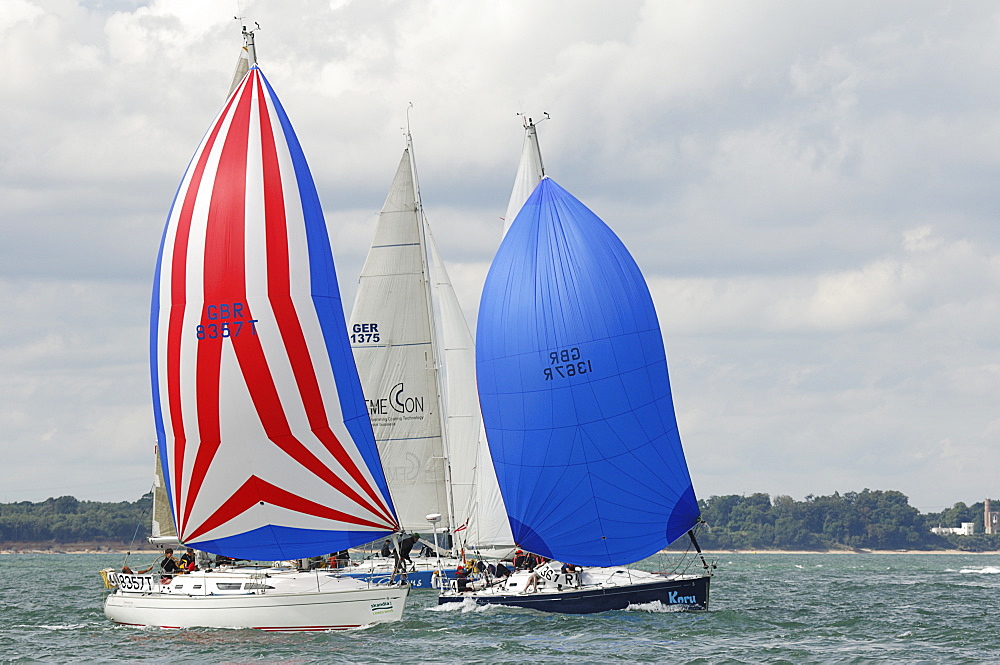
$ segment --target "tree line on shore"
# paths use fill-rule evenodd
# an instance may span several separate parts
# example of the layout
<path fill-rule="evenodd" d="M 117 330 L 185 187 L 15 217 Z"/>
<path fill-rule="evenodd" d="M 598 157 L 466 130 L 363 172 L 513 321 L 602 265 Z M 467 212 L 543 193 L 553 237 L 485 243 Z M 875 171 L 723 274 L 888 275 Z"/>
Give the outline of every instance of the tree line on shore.
<path fill-rule="evenodd" d="M 1000 549 L 1000 534 L 984 534 L 984 506 L 982 502 L 967 505 L 961 502 L 939 513 L 920 513 L 900 491 L 866 490 L 859 492 L 835 493 L 828 496 L 808 496 L 801 502 L 786 496 L 771 496 L 764 494 L 713 496 L 699 502 L 702 518 L 706 523 L 696 536 L 704 549 L 766 549 L 799 550 L 855 549 L 890 550 L 910 549 L 917 550 L 956 549 L 968 551 L 991 551 Z M 963 522 L 974 522 L 975 535 L 963 536 L 953 534 L 939 535 L 930 532 L 933 527 L 958 527 Z"/>
<path fill-rule="evenodd" d="M 113 545 L 128 545 L 134 541 L 145 544 L 150 532 L 152 505 L 152 493 L 147 493 L 135 502 L 112 502 L 82 501 L 68 495 L 37 502 L 0 503 L 0 545 L 24 543 L 57 545 L 83 542 Z"/>
<path fill-rule="evenodd" d="M 750 549 L 821 550 L 833 549 L 916 550 L 954 549 L 970 551 L 1000 550 L 1000 534 L 983 534 L 983 502 L 968 505 L 960 502 L 939 513 L 920 513 L 901 492 L 865 489 L 861 492 L 834 493 L 828 496 L 807 496 L 802 502 L 782 495 L 772 497 L 765 494 L 711 496 L 698 502 L 704 524 L 697 536 L 703 549 Z M 132 502 L 108 502 L 82 501 L 68 495 L 39 502 L 0 503 L 0 545 L 24 543 L 49 543 L 53 545 L 86 542 L 117 546 L 146 541 L 149 534 L 153 494 L 149 493 Z M 963 522 L 974 522 L 975 536 L 937 535 L 929 530 L 935 526 L 957 527 Z"/>

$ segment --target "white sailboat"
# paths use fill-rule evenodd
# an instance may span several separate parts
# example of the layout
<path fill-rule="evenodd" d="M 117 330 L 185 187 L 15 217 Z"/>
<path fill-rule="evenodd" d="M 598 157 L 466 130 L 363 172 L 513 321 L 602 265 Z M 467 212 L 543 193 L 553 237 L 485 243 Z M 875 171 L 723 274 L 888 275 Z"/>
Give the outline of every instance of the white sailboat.
<path fill-rule="evenodd" d="M 223 557 L 262 561 L 291 560 L 332 553 L 394 534 L 399 528 L 377 451 L 349 344 L 326 225 L 305 157 L 282 105 L 256 63 L 252 33 L 246 30 L 248 68 L 199 146 L 181 182 L 164 231 L 153 287 L 150 348 L 154 411 L 162 476 L 178 541 Z M 116 590 L 105 598 L 105 615 L 116 623 L 160 627 L 244 627 L 268 630 L 320 630 L 343 629 L 400 619 L 409 587 L 370 584 L 341 576 L 334 571 L 299 571 L 293 567 L 226 567 L 174 575 L 115 573 Z"/>
<path fill-rule="evenodd" d="M 687 534 L 697 550 L 692 528 L 699 522 L 698 506 L 680 441 L 670 392 L 665 353 L 653 303 L 639 268 L 617 236 L 590 209 L 543 175 L 527 201 L 517 206 L 518 184 L 510 204 L 515 215 L 491 267 L 480 304 L 477 339 L 477 378 L 488 443 L 516 543 L 545 561 L 500 579 L 485 576 L 441 593 L 439 603 L 498 604 L 564 613 L 592 613 L 652 603 L 695 609 L 708 608 L 711 569 L 701 557 L 702 570 L 680 569 L 667 575 L 626 568 Z M 529 120 L 525 140 L 537 154 L 537 138 Z"/>
<path fill-rule="evenodd" d="M 373 242 L 362 272 L 348 328 L 380 454 L 403 531 L 425 534 L 421 541 L 451 555 L 443 560 L 414 558 L 415 570 L 411 568 L 407 578 L 416 588 L 428 588 L 436 565 L 449 573 L 462 563 L 466 532 L 494 521 L 506 526 L 506 514 L 501 505 L 493 505 L 491 514 L 480 510 L 475 498 L 478 486 L 492 482 L 494 496 L 499 497 L 495 476 L 476 476 L 482 429 L 475 380 L 473 339 L 423 210 L 411 134 L 406 133 L 406 146 L 376 226 Z M 355 575 L 391 573 L 392 562 L 370 558 L 347 574 Z M 427 535 L 429 528 L 440 530 L 442 543 Z M 508 530 L 505 541 L 500 528 L 497 542 L 512 543 Z M 439 521 L 428 522 L 429 515 L 440 516 Z"/>

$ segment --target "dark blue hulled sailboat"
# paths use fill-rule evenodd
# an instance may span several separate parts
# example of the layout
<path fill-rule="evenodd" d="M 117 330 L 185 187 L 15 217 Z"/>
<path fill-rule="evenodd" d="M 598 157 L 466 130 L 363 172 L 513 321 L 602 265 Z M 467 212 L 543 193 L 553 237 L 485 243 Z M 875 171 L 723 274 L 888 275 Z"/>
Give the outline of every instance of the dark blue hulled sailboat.
<path fill-rule="evenodd" d="M 479 310 L 477 346 L 477 380 L 489 446 L 516 544 L 523 549 L 550 561 L 471 591 L 442 593 L 440 602 L 475 601 L 571 613 L 598 612 L 653 602 L 702 609 L 708 606 L 711 570 L 663 575 L 623 567 L 654 554 L 691 531 L 699 519 L 699 510 L 678 433 L 661 333 L 650 294 L 640 270 L 620 239 L 589 209 L 551 179 L 543 178 L 520 210 L 500 246 L 486 280 Z"/>

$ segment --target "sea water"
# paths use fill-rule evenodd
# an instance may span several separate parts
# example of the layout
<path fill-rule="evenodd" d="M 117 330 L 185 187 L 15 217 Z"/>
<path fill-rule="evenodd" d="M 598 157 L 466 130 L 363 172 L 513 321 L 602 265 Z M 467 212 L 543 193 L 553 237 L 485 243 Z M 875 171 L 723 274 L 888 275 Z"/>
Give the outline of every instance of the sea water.
<path fill-rule="evenodd" d="M 266 633 L 250 630 L 170 630 L 115 626 L 102 616 L 103 588 L 97 570 L 121 565 L 122 554 L 36 554 L 0 555 L 0 662 L 32 662 L 275 663 L 635 663 L 1000 663 L 1000 555 L 872 553 L 858 554 L 712 554 L 718 565 L 711 589 L 711 609 L 706 612 L 676 612 L 656 605 L 585 616 L 545 614 L 529 610 L 461 605 L 438 608 L 433 591 L 411 591 L 402 622 L 344 632 L 314 633 Z M 132 564 L 153 558 L 133 555 Z"/>

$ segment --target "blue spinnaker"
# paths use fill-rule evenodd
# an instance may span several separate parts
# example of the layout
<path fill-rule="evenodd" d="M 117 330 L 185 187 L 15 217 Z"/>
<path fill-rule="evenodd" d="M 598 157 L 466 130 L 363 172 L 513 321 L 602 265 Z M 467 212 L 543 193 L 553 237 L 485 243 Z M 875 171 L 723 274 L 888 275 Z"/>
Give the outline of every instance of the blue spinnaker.
<path fill-rule="evenodd" d="M 477 327 L 477 374 L 482 410 L 492 456 L 516 543 L 530 552 L 582 565 L 609 566 L 635 562 L 660 550 L 695 525 L 700 514 L 678 434 L 661 333 L 649 290 L 633 258 L 613 231 L 588 208 L 549 178 L 543 179 L 521 209 L 497 253 L 484 286 Z"/>

